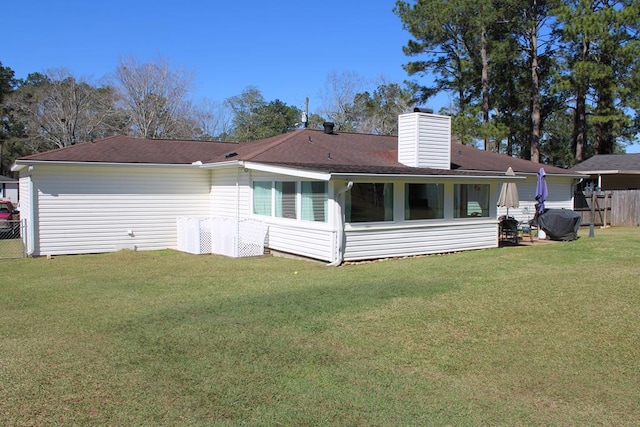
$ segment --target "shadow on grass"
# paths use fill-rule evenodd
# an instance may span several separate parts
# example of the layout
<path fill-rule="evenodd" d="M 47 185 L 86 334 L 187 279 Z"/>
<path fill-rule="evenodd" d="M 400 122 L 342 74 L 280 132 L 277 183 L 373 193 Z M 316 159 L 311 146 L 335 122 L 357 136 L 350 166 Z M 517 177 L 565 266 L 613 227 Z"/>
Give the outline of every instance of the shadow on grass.
<path fill-rule="evenodd" d="M 304 349 L 294 350 L 295 343 L 308 337 L 325 334 L 341 336 L 344 329 L 355 326 L 340 318 L 352 319 L 361 316 L 367 317 L 366 313 L 381 310 L 388 316 L 393 316 L 393 310 L 388 309 L 390 304 L 417 299 L 430 299 L 458 288 L 450 280 L 433 277 L 425 278 L 416 273 L 405 272 L 395 276 L 383 274 L 363 279 L 363 272 L 344 270 L 337 274 L 332 269 L 312 271 L 313 281 L 320 284 L 308 285 L 309 279 L 298 284 L 294 278 L 291 284 L 265 284 L 264 288 L 247 295 L 233 295 L 226 297 L 207 296 L 206 291 L 191 299 L 175 302 L 143 314 L 138 314 L 118 322 L 112 330 L 123 339 L 133 340 L 140 346 L 139 351 L 150 354 L 164 354 L 167 358 L 180 357 L 189 347 L 198 346 L 211 353 L 230 352 L 238 359 L 269 358 L 274 364 L 279 359 L 291 360 L 292 357 L 307 360 L 316 356 Z M 321 283 L 336 278 L 340 283 Z M 327 354 L 317 356 L 325 360 Z"/>

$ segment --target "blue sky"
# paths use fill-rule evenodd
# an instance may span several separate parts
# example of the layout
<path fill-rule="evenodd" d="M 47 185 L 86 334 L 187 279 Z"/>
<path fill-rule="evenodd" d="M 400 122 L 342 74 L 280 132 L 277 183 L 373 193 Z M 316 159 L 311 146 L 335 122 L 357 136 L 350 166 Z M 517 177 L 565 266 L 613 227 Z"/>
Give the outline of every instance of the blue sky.
<path fill-rule="evenodd" d="M 303 109 L 305 97 L 309 97 L 309 110 L 314 113 L 321 105 L 320 96 L 331 73 L 354 73 L 371 80 L 384 76 L 388 82 L 401 82 L 409 78 L 401 66 L 411 60 L 401 52 L 410 37 L 393 11 L 395 0 L 324 0 L 226 1 L 214 0 L 150 1 L 128 0 L 35 0 L 19 4 L 16 0 L 4 6 L 3 32 L 6 37 L 0 55 L 2 64 L 13 69 L 20 79 L 30 73 L 65 67 L 75 75 L 96 82 L 114 72 L 121 58 L 132 56 L 142 63 L 162 56 L 173 66 L 194 72 L 193 100 L 206 99 L 217 102 L 239 94 L 248 86 L 256 86 L 268 102 L 277 99 Z M 449 104 L 447 94 L 441 94 L 424 105 L 437 110 Z M 627 152 L 640 152 L 640 144 L 635 144 Z"/>
<path fill-rule="evenodd" d="M 319 108 L 319 95 L 330 73 L 352 72 L 370 80 L 382 75 L 390 82 L 401 82 L 409 77 L 401 67 L 410 59 L 401 52 L 409 37 L 393 10 L 395 0 L 358 1 L 350 0 L 205 1 L 201 0 L 165 1 L 139 1 L 133 0 L 57 1 L 53 0 L 8 5 L 10 19 L 3 20 L 4 33 L 10 36 L 0 57 L 4 66 L 12 67 L 18 77 L 26 77 L 27 73 L 66 66 L 74 75 L 96 80 L 114 71 L 121 58 L 130 55 L 143 62 L 162 56 L 174 66 L 193 71 L 195 76 L 193 97 L 219 101 L 238 94 L 249 85 L 258 87 L 267 101 L 278 99 L 288 104 L 302 107 L 306 96 L 310 98 L 310 111 Z"/>

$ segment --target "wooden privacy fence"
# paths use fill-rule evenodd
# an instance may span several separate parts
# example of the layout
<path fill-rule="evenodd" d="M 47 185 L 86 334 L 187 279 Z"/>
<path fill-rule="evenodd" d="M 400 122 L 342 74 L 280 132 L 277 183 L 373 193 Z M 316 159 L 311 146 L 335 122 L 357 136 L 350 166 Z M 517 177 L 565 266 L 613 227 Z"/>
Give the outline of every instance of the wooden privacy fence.
<path fill-rule="evenodd" d="M 615 191 L 607 191 L 587 197 L 581 192 L 575 194 L 574 205 L 574 210 L 582 216 L 582 225 L 588 225 L 591 223 L 592 209 L 593 206 L 593 224 L 599 226 L 640 226 L 640 190 L 617 190 Z"/>
<path fill-rule="evenodd" d="M 613 191 L 611 198 L 611 209 L 612 225 L 625 226 L 640 226 L 640 190 L 627 190 L 623 191 Z"/>

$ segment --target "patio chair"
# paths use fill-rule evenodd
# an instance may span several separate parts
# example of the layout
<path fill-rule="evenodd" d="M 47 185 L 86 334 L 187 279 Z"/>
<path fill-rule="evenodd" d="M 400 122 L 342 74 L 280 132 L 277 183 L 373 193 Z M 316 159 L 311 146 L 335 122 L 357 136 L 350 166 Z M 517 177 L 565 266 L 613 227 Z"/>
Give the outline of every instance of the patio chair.
<path fill-rule="evenodd" d="M 524 238 L 525 237 L 529 237 L 530 242 L 533 243 L 533 237 L 536 232 L 537 234 L 537 223 L 533 220 L 528 221 L 519 223 L 518 230 L 520 236 Z"/>

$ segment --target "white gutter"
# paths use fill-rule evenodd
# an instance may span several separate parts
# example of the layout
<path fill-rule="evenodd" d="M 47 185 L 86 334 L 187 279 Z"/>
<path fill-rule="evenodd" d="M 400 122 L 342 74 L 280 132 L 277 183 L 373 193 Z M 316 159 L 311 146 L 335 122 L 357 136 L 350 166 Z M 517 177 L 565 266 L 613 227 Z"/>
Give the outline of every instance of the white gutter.
<path fill-rule="evenodd" d="M 122 167 L 179 167 L 200 168 L 201 166 L 195 162 L 191 164 L 182 164 L 150 163 L 128 163 L 106 162 L 89 162 L 67 161 L 45 161 L 23 160 L 16 160 L 11 169 L 13 171 L 19 171 L 29 166 L 43 165 L 82 166 L 99 166 Z"/>
<path fill-rule="evenodd" d="M 354 179 L 358 179 L 362 178 L 369 179 L 373 178 L 378 179 L 414 180 L 412 179 L 445 180 L 449 181 L 456 180 L 480 180 L 506 182 L 519 181 L 526 178 L 522 176 L 516 176 L 496 175 L 492 176 L 472 175 L 437 175 L 393 174 L 378 174 L 368 173 L 364 174 L 344 173 L 332 173 L 330 178 Z"/>
<path fill-rule="evenodd" d="M 640 170 L 596 170 L 592 171 L 578 171 L 582 174 L 589 175 L 604 175 L 625 174 L 640 174 Z"/>
<path fill-rule="evenodd" d="M 555 173 L 549 173 L 545 171 L 546 176 L 556 177 L 577 178 L 582 178 L 584 174 L 581 172 L 567 170 L 568 173 L 563 174 Z M 516 176 L 532 176 L 537 177 L 537 172 L 519 172 L 515 171 Z M 469 172 L 490 173 L 496 173 L 496 171 L 486 171 L 474 170 Z M 541 168 L 545 166 L 541 164 Z"/>
<path fill-rule="evenodd" d="M 337 191 L 336 198 L 335 196 L 337 206 L 336 211 L 336 217 L 338 220 L 338 224 L 336 236 L 336 252 L 337 256 L 335 260 L 326 266 L 340 266 L 344 260 L 344 251 L 345 241 L 344 243 L 345 225 L 344 211 L 343 207 L 344 203 L 343 198 L 345 193 L 351 189 L 353 185 L 353 181 L 348 181 L 345 187 Z"/>
<path fill-rule="evenodd" d="M 243 166 L 244 162 L 239 160 L 231 160 L 229 161 L 205 164 L 200 166 L 203 169 L 218 169 Z"/>
<path fill-rule="evenodd" d="M 323 172 L 319 172 L 306 169 L 302 169 L 291 167 L 273 165 L 254 162 L 246 161 L 248 162 L 244 162 L 244 167 L 251 170 L 273 173 L 312 179 L 328 181 L 332 178 L 332 174 Z"/>

